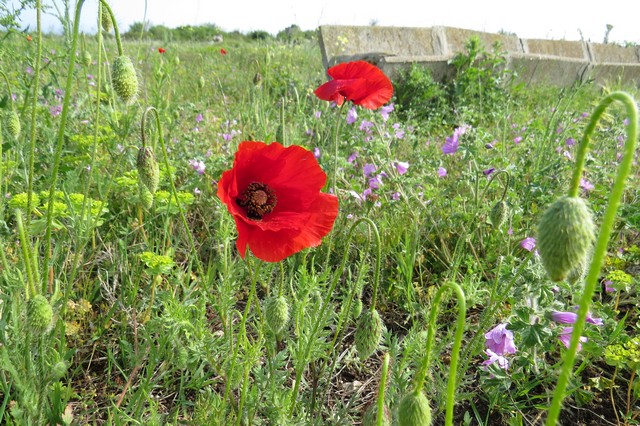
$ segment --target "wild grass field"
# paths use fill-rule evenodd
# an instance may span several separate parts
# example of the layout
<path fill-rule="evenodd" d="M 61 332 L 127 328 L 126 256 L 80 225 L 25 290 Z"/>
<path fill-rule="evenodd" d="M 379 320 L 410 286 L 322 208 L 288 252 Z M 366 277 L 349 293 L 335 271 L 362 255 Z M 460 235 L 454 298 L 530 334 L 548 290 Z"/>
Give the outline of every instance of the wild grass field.
<path fill-rule="evenodd" d="M 75 34 L 72 19 L 65 37 L 13 30 L 0 34 L 1 112 L 0 206 L 0 423 L 15 425 L 360 425 L 631 425 L 640 423 L 640 341 L 639 330 L 640 216 L 636 140 L 638 87 L 584 83 L 562 88 L 516 85 L 499 48 L 469 40 L 467 53 L 454 59 L 455 78 L 439 83 L 417 65 L 392 78 L 393 95 L 385 98 L 381 76 L 367 67 L 368 76 L 327 77 L 315 36 L 279 37 L 221 32 L 215 41 L 152 39 L 137 27 L 125 37 L 111 29 L 94 34 Z M 328 90 L 336 102 L 320 99 L 317 89 L 332 80 Z"/>

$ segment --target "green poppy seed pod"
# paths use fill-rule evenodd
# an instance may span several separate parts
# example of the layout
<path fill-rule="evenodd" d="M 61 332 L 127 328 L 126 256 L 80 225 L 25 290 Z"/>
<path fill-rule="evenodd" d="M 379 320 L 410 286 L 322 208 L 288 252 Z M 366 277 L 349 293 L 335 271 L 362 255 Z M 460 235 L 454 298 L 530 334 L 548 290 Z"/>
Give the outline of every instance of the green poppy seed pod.
<path fill-rule="evenodd" d="M 110 32 L 113 26 L 112 20 L 110 15 L 107 10 L 103 9 L 102 11 L 101 18 L 101 25 L 104 31 L 106 32 Z"/>
<path fill-rule="evenodd" d="M 139 194 L 139 199 L 141 204 L 145 209 L 149 209 L 153 206 L 154 196 L 149 190 L 146 185 L 145 185 L 139 180 L 138 184 Z"/>
<path fill-rule="evenodd" d="M 43 295 L 36 295 L 28 301 L 27 310 L 27 318 L 28 324 L 34 332 L 40 333 L 46 331 L 51 327 L 53 318 L 53 310 L 48 300 Z"/>
<path fill-rule="evenodd" d="M 377 349 L 380 343 L 384 326 L 381 318 L 376 309 L 372 310 L 367 310 L 360 318 L 356 328 L 354 340 L 357 351 L 361 360 L 365 360 L 371 356 Z"/>
<path fill-rule="evenodd" d="M 138 90 L 138 81 L 135 69 L 131 60 L 128 56 L 121 55 L 115 59 L 112 66 L 112 82 L 115 93 L 126 103 L 132 102 L 136 97 Z"/>
<path fill-rule="evenodd" d="M 180 58 L 177 56 L 175 56 L 174 59 L 174 65 L 176 66 L 180 65 Z"/>
<path fill-rule="evenodd" d="M 86 50 L 82 52 L 81 61 L 81 62 L 84 66 L 88 66 L 91 65 L 92 59 L 91 54 Z"/>
<path fill-rule="evenodd" d="M 377 414 L 378 410 L 377 401 L 374 400 L 368 407 L 365 411 L 362 420 L 362 426 L 377 426 Z M 383 409 L 382 424 L 384 426 L 391 426 L 391 417 L 390 413 L 388 409 L 385 404 Z"/>
<path fill-rule="evenodd" d="M 159 165 L 153 151 L 150 147 L 140 147 L 137 158 L 137 166 L 138 176 L 141 182 L 146 186 L 149 191 L 153 194 L 157 191 L 159 184 L 159 176 L 160 178 Z"/>
<path fill-rule="evenodd" d="M 400 402 L 397 409 L 398 426 L 430 426 L 432 423 L 431 410 L 428 399 L 426 397 L 422 392 L 417 393 L 411 392 L 404 396 Z"/>
<path fill-rule="evenodd" d="M 585 279 L 585 277 L 589 267 L 592 255 L 591 249 L 584 258 L 580 261 L 578 265 L 570 271 L 567 277 L 567 282 L 573 285 Z"/>
<path fill-rule="evenodd" d="M 489 217 L 492 224 L 495 228 L 499 228 L 503 225 L 507 218 L 509 213 L 509 209 L 507 203 L 503 200 L 497 202 L 493 207 L 490 213 Z"/>
<path fill-rule="evenodd" d="M 543 214 L 538 226 L 538 232 L 537 247 L 544 266 L 550 278 L 554 281 L 564 280 L 574 268 L 577 268 L 587 255 L 595 238 L 595 227 L 590 209 L 582 198 L 576 197 L 563 197 L 554 202 Z"/>
<path fill-rule="evenodd" d="M 277 335 L 285 328 L 289 321 L 289 306 L 285 296 L 271 297 L 265 303 L 265 318 L 267 325 L 272 332 Z"/>
<path fill-rule="evenodd" d="M 203 76 L 200 76 L 199 80 L 198 81 L 198 86 L 201 90 L 202 89 L 205 87 L 205 80 Z"/>
<path fill-rule="evenodd" d="M 7 132 L 11 137 L 15 139 L 19 137 L 21 130 L 21 125 L 19 117 L 15 110 L 11 110 L 6 114 L 5 119 L 5 125 Z"/>

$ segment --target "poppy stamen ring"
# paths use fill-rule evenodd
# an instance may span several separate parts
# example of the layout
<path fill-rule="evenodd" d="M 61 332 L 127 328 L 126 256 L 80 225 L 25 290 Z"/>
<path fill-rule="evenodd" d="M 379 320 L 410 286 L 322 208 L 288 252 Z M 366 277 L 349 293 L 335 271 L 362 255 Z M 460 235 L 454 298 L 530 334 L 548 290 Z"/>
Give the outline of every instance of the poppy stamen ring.
<path fill-rule="evenodd" d="M 275 193 L 272 188 L 265 184 L 260 182 L 252 182 L 247 187 L 236 200 L 237 205 L 245 209 L 249 218 L 255 220 L 260 220 L 265 215 L 273 211 L 277 203 L 277 198 Z"/>

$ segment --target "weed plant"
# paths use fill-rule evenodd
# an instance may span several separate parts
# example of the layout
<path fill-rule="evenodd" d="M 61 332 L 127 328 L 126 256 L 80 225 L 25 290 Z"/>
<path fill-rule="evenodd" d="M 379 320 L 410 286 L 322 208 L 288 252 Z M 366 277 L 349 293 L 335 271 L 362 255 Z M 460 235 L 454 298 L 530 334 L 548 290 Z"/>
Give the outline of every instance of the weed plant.
<path fill-rule="evenodd" d="M 471 39 L 466 53 L 455 58 L 450 80 L 436 82 L 427 71 L 415 65 L 394 79 L 394 98 L 380 109 L 370 110 L 348 102 L 339 107 L 316 97 L 313 90 L 327 80 L 316 39 L 224 36 L 217 42 L 152 41 L 129 36 L 121 42 L 118 31 L 78 36 L 76 24 L 70 39 L 12 30 L 2 35 L 0 54 L 2 124 L 0 162 L 0 421 L 7 424 L 59 424 L 332 425 L 409 423 L 396 409 L 427 402 L 433 424 L 524 425 L 546 418 L 569 346 L 581 347 L 563 393 L 561 424 L 639 424 L 638 285 L 640 266 L 640 220 L 637 164 L 633 165 L 603 257 L 603 270 L 550 281 L 537 250 L 538 224 L 546 208 L 570 186 L 582 135 L 601 99 L 622 89 L 637 97 L 637 88 L 580 84 L 565 89 L 516 85 L 498 45 L 488 48 Z M 320 246 L 301 251 L 277 263 L 264 262 L 248 252 L 243 260 L 236 249 L 237 225 L 217 195 L 222 172 L 230 169 L 241 141 L 277 142 L 310 150 L 328 176 L 324 191 L 338 196 L 340 214 Z M 629 111 L 612 105 L 593 127 L 577 194 L 588 202 L 597 228 L 603 222 L 617 167 L 625 158 Z M 131 60 L 138 86 L 125 103 L 118 82 L 111 81 L 115 59 L 124 55 Z M 595 278 L 589 313 L 578 309 L 587 276 Z M 585 329 L 576 337 L 566 330 L 581 323 Z M 100 14 L 112 14 L 103 0 Z"/>

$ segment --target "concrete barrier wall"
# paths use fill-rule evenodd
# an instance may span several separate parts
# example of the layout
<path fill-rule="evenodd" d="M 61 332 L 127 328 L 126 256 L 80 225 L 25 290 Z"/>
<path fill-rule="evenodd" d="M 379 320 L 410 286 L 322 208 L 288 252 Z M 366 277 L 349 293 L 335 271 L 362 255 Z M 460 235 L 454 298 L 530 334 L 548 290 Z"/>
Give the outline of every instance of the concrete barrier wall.
<path fill-rule="evenodd" d="M 319 30 L 321 50 L 325 67 L 352 60 L 362 59 L 378 65 L 384 72 L 393 77 L 398 70 L 416 63 L 430 68 L 435 79 L 440 80 L 452 77 L 454 69 L 448 62 L 457 54 L 466 52 L 466 44 L 471 37 L 477 36 L 488 51 L 497 42 L 506 53 L 507 67 L 517 72 L 518 80 L 527 84 L 548 84 L 566 87 L 578 81 L 592 80 L 597 84 L 617 83 L 640 86 L 640 46 L 624 47 L 616 45 L 575 41 L 519 38 L 515 35 L 491 33 L 448 27 L 415 28 L 409 27 L 346 26 L 321 26 Z"/>

